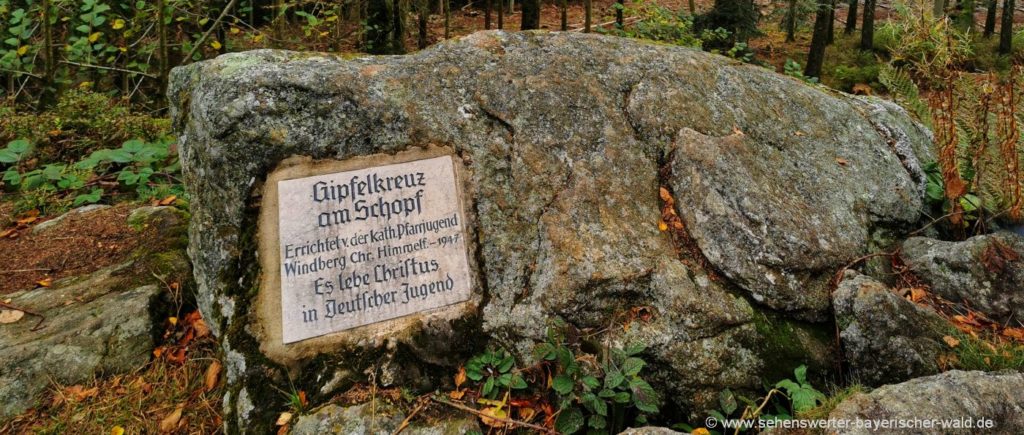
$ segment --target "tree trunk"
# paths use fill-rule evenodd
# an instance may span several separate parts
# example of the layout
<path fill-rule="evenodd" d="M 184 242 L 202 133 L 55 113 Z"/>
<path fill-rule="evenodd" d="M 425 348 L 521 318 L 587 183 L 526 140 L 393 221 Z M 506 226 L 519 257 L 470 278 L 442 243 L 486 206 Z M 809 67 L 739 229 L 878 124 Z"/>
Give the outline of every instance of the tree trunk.
<path fill-rule="evenodd" d="M 804 73 L 808 77 L 820 77 L 823 65 L 826 45 L 827 41 L 828 21 L 830 16 L 831 0 L 818 0 L 813 32 L 811 44 Z"/>
<path fill-rule="evenodd" d="M 584 33 L 591 33 L 592 13 L 592 0 L 584 0 L 585 17 L 584 28 Z"/>
<path fill-rule="evenodd" d="M 998 4 L 998 0 L 988 0 L 987 7 L 986 16 L 986 20 L 984 26 L 984 30 L 983 35 L 986 39 L 990 37 L 994 34 L 997 15 Z"/>
<path fill-rule="evenodd" d="M 874 15 L 875 10 L 876 0 L 865 0 L 862 24 L 862 29 L 860 47 L 863 50 L 873 50 Z"/>
<path fill-rule="evenodd" d="M 484 22 L 485 20 L 484 26 L 485 30 L 490 30 L 491 28 L 492 11 L 493 7 L 492 2 L 494 0 L 485 0 L 484 7 Z"/>
<path fill-rule="evenodd" d="M 829 10 L 829 14 L 827 32 L 826 44 L 830 45 L 834 43 L 834 32 L 835 14 L 835 10 L 836 0 L 830 0 Z"/>
<path fill-rule="evenodd" d="M 791 42 L 795 41 L 796 23 L 797 8 L 798 2 L 797 0 L 789 0 L 789 3 L 785 17 L 784 26 L 786 33 L 786 42 Z"/>
<path fill-rule="evenodd" d="M 417 0 L 418 30 L 418 49 L 424 49 L 429 45 L 428 38 L 429 0 Z"/>
<path fill-rule="evenodd" d="M 1015 0 L 1004 0 L 1003 5 L 1001 25 L 999 49 L 999 54 L 1008 55 L 1012 52 L 1013 25 L 1013 21 L 1015 6 Z"/>
<path fill-rule="evenodd" d="M 287 26 L 285 13 L 286 7 L 285 0 L 276 0 L 273 11 L 274 16 L 273 21 L 273 32 L 275 41 L 273 45 L 277 48 L 281 48 L 285 37 L 285 31 Z"/>
<path fill-rule="evenodd" d="M 568 18 L 567 14 L 568 6 L 568 0 L 561 0 L 561 8 L 560 25 L 561 31 L 568 31 Z"/>
<path fill-rule="evenodd" d="M 943 17 L 945 13 L 945 0 L 933 0 L 933 14 L 936 19 Z"/>
<path fill-rule="evenodd" d="M 521 3 L 521 30 L 525 30 L 538 29 L 540 26 L 540 0 L 523 0 Z"/>
<path fill-rule="evenodd" d="M 622 29 L 624 25 L 624 5 L 623 0 L 616 0 L 614 7 L 616 13 L 616 17 L 615 24 L 618 29 Z"/>
<path fill-rule="evenodd" d="M 849 0 L 848 7 L 847 21 L 845 25 L 844 33 L 850 35 L 856 30 L 857 15 L 859 0 Z"/>
<path fill-rule="evenodd" d="M 968 32 L 974 29 L 974 18 L 975 0 L 959 0 L 957 3 L 956 14 L 956 18 L 954 22 L 956 28 L 962 32 Z"/>
<path fill-rule="evenodd" d="M 450 0 L 444 0 L 443 6 L 444 10 L 444 39 L 446 40 L 450 38 L 450 12 L 451 4 Z"/>
<path fill-rule="evenodd" d="M 404 13 L 401 9 L 401 0 L 375 0 L 367 2 L 365 50 L 372 54 L 401 54 L 405 52 L 404 39 Z"/>
<path fill-rule="evenodd" d="M 56 86 L 54 79 L 56 67 L 53 46 L 53 34 L 51 21 L 51 2 L 48 0 L 42 0 L 41 6 L 42 10 L 42 19 L 43 45 L 42 49 L 44 65 L 43 86 L 39 101 L 40 108 L 46 107 L 55 102 Z"/>
<path fill-rule="evenodd" d="M 691 16 L 694 16 L 696 13 L 695 0 L 688 0 L 688 8 Z"/>
<path fill-rule="evenodd" d="M 499 30 L 503 29 L 504 23 L 504 15 L 506 0 L 498 0 L 497 17 L 497 27 Z"/>
<path fill-rule="evenodd" d="M 161 97 L 166 96 L 168 71 L 170 63 L 168 57 L 169 54 L 167 45 L 166 12 L 165 0 L 156 0 L 157 14 L 157 21 L 156 26 L 158 42 L 157 48 L 159 61 L 158 65 L 159 71 L 159 93 Z"/>

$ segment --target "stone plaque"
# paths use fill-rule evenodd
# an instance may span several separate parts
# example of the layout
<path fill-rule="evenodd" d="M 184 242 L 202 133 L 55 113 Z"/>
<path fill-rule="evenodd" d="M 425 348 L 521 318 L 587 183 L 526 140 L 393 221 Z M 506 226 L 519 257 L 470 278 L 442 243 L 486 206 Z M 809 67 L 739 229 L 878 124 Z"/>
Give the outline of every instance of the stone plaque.
<path fill-rule="evenodd" d="M 469 298 L 471 282 L 464 231 L 465 220 L 452 156 L 443 156 L 408 162 L 278 181 L 279 256 L 283 342 L 290 343 L 359 326 L 391 319 L 464 301 Z"/>

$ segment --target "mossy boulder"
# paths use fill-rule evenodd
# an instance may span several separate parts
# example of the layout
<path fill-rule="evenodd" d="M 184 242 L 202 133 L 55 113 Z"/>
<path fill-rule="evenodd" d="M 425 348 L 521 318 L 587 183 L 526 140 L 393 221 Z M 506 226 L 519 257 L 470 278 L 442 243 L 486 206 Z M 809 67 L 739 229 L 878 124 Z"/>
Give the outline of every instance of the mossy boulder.
<path fill-rule="evenodd" d="M 40 394 L 55 381 L 67 385 L 87 382 L 97 376 L 131 372 L 150 360 L 159 333 L 158 328 L 171 313 L 172 301 L 181 295 L 171 295 L 166 283 L 177 282 L 182 290 L 190 288 L 191 270 L 181 242 L 188 221 L 180 210 L 165 207 L 146 211 L 145 216 L 134 214 L 139 227 L 159 226 L 160 231 L 139 232 L 137 237 L 147 237 L 146 243 L 117 264 L 84 275 L 68 277 L 53 282 L 51 286 L 16 292 L 2 296 L 10 305 L 44 315 L 45 319 L 27 314 L 14 323 L 0 324 L 0 422 L 36 405 Z M 65 219 L 55 220 L 57 222 L 42 230 L 58 234 Z"/>
<path fill-rule="evenodd" d="M 225 423 L 229 431 L 269 431 L 281 407 L 275 389 L 301 388 L 320 404 L 338 389 L 368 376 L 421 387 L 441 385 L 460 362 L 487 342 L 509 348 L 524 363 L 555 317 L 582 329 L 601 330 L 630 312 L 652 313 L 626 327 L 611 328 L 609 343 L 644 342 L 656 387 L 678 407 L 699 411 L 713 405 L 719 389 L 759 389 L 767 373 L 783 365 L 786 371 L 830 352 L 816 330 L 830 321 L 828 283 L 837 268 L 869 252 L 871 234 L 882 227 L 896 236 L 914 227 L 920 215 L 924 184 L 921 162 L 930 160 L 928 133 L 894 105 L 827 91 L 765 69 L 695 50 L 594 34 L 479 32 L 408 56 L 354 57 L 266 50 L 230 54 L 172 70 L 169 95 L 192 212 L 189 252 L 194 263 L 201 309 L 225 344 L 228 382 Z M 458 319 L 405 326 L 389 340 L 365 340 L 323 349 L 286 364 L 262 354 L 254 301 L 261 292 L 281 290 L 259 287 L 256 228 L 262 184 L 272 170 L 289 157 L 342 160 L 377 154 L 391 154 L 434 146 L 449 147 L 464 171 L 468 230 L 480 307 Z M 673 196 L 682 227 L 661 232 L 662 188 Z M 791 325 L 780 333 L 758 323 Z M 780 362 L 778 355 L 813 354 Z M 772 320 L 757 320 L 761 311 Z"/>

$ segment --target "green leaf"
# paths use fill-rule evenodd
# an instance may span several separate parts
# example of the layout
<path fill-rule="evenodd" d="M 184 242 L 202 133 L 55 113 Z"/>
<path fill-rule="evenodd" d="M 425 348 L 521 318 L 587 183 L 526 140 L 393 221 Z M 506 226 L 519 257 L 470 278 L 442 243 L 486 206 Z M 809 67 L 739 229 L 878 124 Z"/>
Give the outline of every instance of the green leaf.
<path fill-rule="evenodd" d="M 20 160 L 20 156 L 16 153 L 8 149 L 0 149 L 0 163 L 15 163 Z"/>
<path fill-rule="evenodd" d="M 608 389 L 603 389 L 598 392 L 598 397 L 609 398 L 613 397 L 617 394 L 612 390 Z"/>
<path fill-rule="evenodd" d="M 608 410 L 607 403 L 602 399 L 598 398 L 594 396 L 593 400 L 590 401 L 591 406 L 596 414 L 603 416 L 608 416 Z"/>
<path fill-rule="evenodd" d="M 514 363 L 514 358 L 511 356 L 507 356 L 501 360 L 498 366 L 498 371 L 502 373 L 506 373 L 513 367 Z"/>
<path fill-rule="evenodd" d="M 51 180 L 58 180 L 60 179 L 65 168 L 65 165 L 48 165 L 43 168 L 42 174 L 46 179 Z"/>
<path fill-rule="evenodd" d="M 4 182 L 11 186 L 18 186 L 21 182 L 21 174 L 17 170 L 13 169 L 9 169 L 4 172 L 3 179 Z"/>
<path fill-rule="evenodd" d="M 612 398 L 615 403 L 625 404 L 631 402 L 631 396 L 629 392 L 619 392 L 614 394 L 613 398 Z"/>
<path fill-rule="evenodd" d="M 587 375 L 582 378 L 582 383 L 586 386 L 591 389 L 595 389 L 601 386 L 601 383 L 596 377 Z"/>
<path fill-rule="evenodd" d="M 103 190 L 99 188 L 94 188 L 91 192 L 87 194 L 83 194 L 76 196 L 73 202 L 72 206 L 78 206 L 86 203 L 91 204 L 98 202 L 102 196 Z"/>
<path fill-rule="evenodd" d="M 641 343 L 632 343 L 625 348 L 624 351 L 627 356 L 633 356 L 642 352 L 646 350 L 646 346 Z"/>
<path fill-rule="evenodd" d="M 622 366 L 622 370 L 625 376 L 635 376 L 642 370 L 645 365 L 644 361 L 638 358 L 634 357 L 628 357 L 624 362 Z"/>
<path fill-rule="evenodd" d="M 607 371 L 605 378 L 604 388 L 609 389 L 613 389 L 617 387 L 622 384 L 625 380 L 625 376 L 618 370 L 613 368 Z"/>
<path fill-rule="evenodd" d="M 601 415 L 593 415 L 588 418 L 588 424 L 591 428 L 596 429 L 604 429 L 607 424 L 605 417 Z"/>
<path fill-rule="evenodd" d="M 537 356 L 546 360 L 551 360 L 555 359 L 555 346 L 549 343 L 539 343 L 535 348 L 534 352 Z"/>
<path fill-rule="evenodd" d="M 807 384 L 806 373 L 807 373 L 807 369 L 806 365 L 801 365 L 795 369 L 794 372 L 795 377 L 798 383 L 803 384 Z"/>
<path fill-rule="evenodd" d="M 658 412 L 658 398 L 656 393 L 649 383 L 639 378 L 635 378 L 630 381 L 629 385 L 632 392 L 634 404 L 636 408 L 643 412 L 654 414 Z"/>
<path fill-rule="evenodd" d="M 487 381 L 486 382 L 483 387 L 482 394 L 485 396 L 490 396 L 491 392 L 494 390 L 495 378 L 493 377 L 488 377 Z"/>
<path fill-rule="evenodd" d="M 737 401 L 735 396 L 730 389 L 727 388 L 719 393 L 719 403 L 720 407 L 725 414 L 730 415 L 735 411 L 738 407 Z"/>
<path fill-rule="evenodd" d="M 557 393 L 561 395 L 565 395 L 571 392 L 574 388 L 574 382 L 572 378 L 564 374 L 561 374 L 556 376 L 553 380 L 552 387 Z"/>
<path fill-rule="evenodd" d="M 7 147 L 5 147 L 9 150 L 19 154 L 22 154 L 26 152 L 31 148 L 31 144 L 28 140 L 24 139 L 19 139 L 8 142 Z"/>
<path fill-rule="evenodd" d="M 528 385 L 524 379 L 520 374 L 514 374 L 510 383 L 510 387 L 514 389 L 524 389 L 528 388 Z"/>
<path fill-rule="evenodd" d="M 573 407 L 561 412 L 555 424 L 555 429 L 560 433 L 570 435 L 580 430 L 584 424 L 584 418 L 579 409 Z"/>
<path fill-rule="evenodd" d="M 505 387 L 509 387 L 511 383 L 512 378 L 512 374 L 506 373 L 501 375 L 497 378 L 497 382 L 499 386 Z"/>

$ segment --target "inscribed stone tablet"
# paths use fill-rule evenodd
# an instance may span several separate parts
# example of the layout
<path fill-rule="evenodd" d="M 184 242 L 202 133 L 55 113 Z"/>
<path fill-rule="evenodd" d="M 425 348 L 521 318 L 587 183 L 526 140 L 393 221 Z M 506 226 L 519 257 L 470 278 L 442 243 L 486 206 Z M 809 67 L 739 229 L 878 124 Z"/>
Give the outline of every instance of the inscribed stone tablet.
<path fill-rule="evenodd" d="M 465 224 L 452 157 L 445 156 L 409 162 L 279 181 L 278 186 L 282 328 L 285 344 L 359 326 L 391 319 L 464 301 L 469 298 L 471 283 L 463 228 Z"/>

